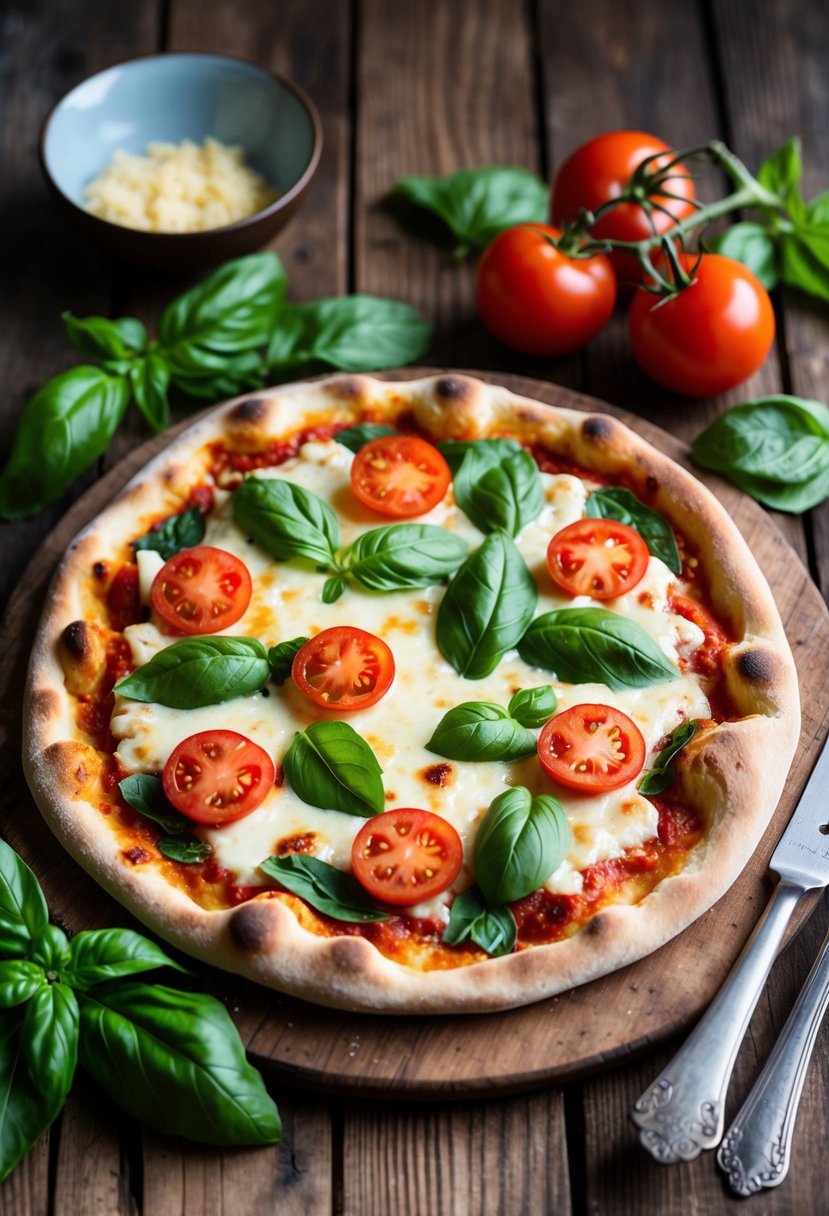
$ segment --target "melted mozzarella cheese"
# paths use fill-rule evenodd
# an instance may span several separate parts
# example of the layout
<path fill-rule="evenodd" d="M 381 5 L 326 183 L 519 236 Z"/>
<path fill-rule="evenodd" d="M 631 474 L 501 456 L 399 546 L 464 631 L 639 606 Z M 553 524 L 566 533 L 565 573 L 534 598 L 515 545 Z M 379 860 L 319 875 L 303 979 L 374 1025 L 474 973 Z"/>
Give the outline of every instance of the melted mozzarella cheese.
<path fill-rule="evenodd" d="M 324 604 L 320 597 L 326 576 L 304 561 L 276 563 L 245 537 L 233 521 L 229 495 L 208 520 L 204 543 L 228 550 L 245 560 L 255 587 L 247 614 L 224 633 L 258 637 L 265 645 L 349 623 L 383 638 L 393 651 L 397 673 L 390 691 L 375 705 L 352 715 L 342 714 L 373 749 L 381 765 L 388 807 L 416 805 L 439 813 L 460 832 L 467 861 L 452 890 L 461 891 L 473 880 L 469 867 L 476 828 L 493 799 L 509 785 L 525 785 L 534 793 L 551 792 L 551 785 L 535 757 L 516 763 L 449 762 L 425 748 L 441 716 L 463 701 L 492 701 L 505 706 L 517 689 L 553 682 L 561 709 L 587 701 L 614 705 L 632 718 L 644 735 L 650 768 L 655 746 L 683 720 L 708 716 L 709 706 L 696 678 L 687 674 L 646 688 L 613 692 L 601 684 L 564 685 L 509 652 L 490 676 L 476 682 L 462 678 L 440 654 L 434 640 L 435 617 L 444 586 L 375 594 L 350 586 L 336 604 Z M 213 728 L 233 728 L 258 743 L 279 763 L 300 727 L 331 716 L 309 703 L 289 680 L 281 688 L 188 712 L 117 698 L 112 724 L 122 765 L 129 771 L 160 772 L 173 747 L 191 734 Z M 349 869 L 352 840 L 364 820 L 343 813 L 309 807 L 287 786 L 276 786 L 256 811 L 232 825 L 199 832 L 214 848 L 217 859 L 247 885 L 264 881 L 257 866 L 291 838 L 312 836 L 311 852 L 340 868 Z M 552 892 L 571 893 L 581 890 L 581 870 L 597 861 L 618 856 L 655 835 L 658 817 L 653 804 L 636 792 L 635 783 L 597 796 L 569 796 L 558 789 L 573 832 L 572 849 L 546 885 Z M 384 522 L 358 502 L 349 487 L 350 451 L 335 442 L 305 444 L 297 457 L 258 476 L 287 478 L 326 500 L 337 513 L 344 545 Z M 539 518 L 524 529 L 516 542 L 540 588 L 538 613 L 595 602 L 586 597 L 574 599 L 556 590 L 546 570 L 545 553 L 551 534 L 584 514 L 586 487 L 576 476 L 541 474 L 546 502 Z M 674 575 L 653 556 L 645 576 L 633 591 L 603 606 L 638 621 L 672 662 L 697 647 L 704 636 L 696 626 L 664 611 Z M 442 503 L 416 521 L 442 525 L 476 546 L 483 536 L 453 502 L 451 490 Z M 126 629 L 136 663 L 142 663 L 173 640 L 150 621 Z M 409 912 L 415 915 L 444 915 L 451 891 Z"/>

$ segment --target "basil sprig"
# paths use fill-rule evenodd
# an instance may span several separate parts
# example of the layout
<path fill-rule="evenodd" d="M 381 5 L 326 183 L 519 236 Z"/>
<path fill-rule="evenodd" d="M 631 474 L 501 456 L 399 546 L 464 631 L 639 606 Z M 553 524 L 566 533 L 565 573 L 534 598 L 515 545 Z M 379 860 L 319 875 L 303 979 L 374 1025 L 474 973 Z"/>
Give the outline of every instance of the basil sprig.
<path fill-rule="evenodd" d="M 587 499 L 586 512 L 587 517 L 602 517 L 623 523 L 637 531 L 646 543 L 651 554 L 662 560 L 673 573 L 682 574 L 682 565 L 673 529 L 667 519 L 658 512 L 641 502 L 633 492 L 623 487 L 607 487 L 596 491 Z"/>
<path fill-rule="evenodd" d="M 637 788 L 644 795 L 657 795 L 668 789 L 675 779 L 676 774 L 673 762 L 676 756 L 694 736 L 698 727 L 697 722 L 691 721 L 679 726 L 671 733 L 668 743 L 656 756 L 653 769 L 649 770 L 641 779 Z"/>
<path fill-rule="evenodd" d="M 392 427 L 384 424 L 372 423 L 361 423 L 354 426 L 345 428 L 337 432 L 333 437 L 338 442 L 345 446 L 355 454 L 367 443 L 374 439 L 399 433 Z"/>
<path fill-rule="evenodd" d="M 537 518 L 544 504 L 544 499 L 539 469 L 530 453 L 512 440 L 482 440 L 466 442 L 464 456 L 452 477 L 456 502 L 477 528 L 486 533 L 500 529 L 515 537 L 524 526 Z"/>
<path fill-rule="evenodd" d="M 275 1143 L 281 1137 L 279 1115 L 257 1071 L 248 1064 L 236 1030 L 224 1007 L 215 998 L 135 980 L 134 976 L 162 968 L 185 970 L 153 942 L 130 929 L 83 930 L 70 941 L 58 927 L 48 924 L 45 900 L 34 874 L 6 843 L 0 840 L 0 1182 L 7 1177 L 60 1112 L 79 1062 L 118 1105 L 158 1130 L 220 1145 Z"/>
<path fill-rule="evenodd" d="M 476 169 L 466 169 L 444 177 L 411 176 L 400 179 L 395 186 L 395 192 L 410 202 L 438 216 L 448 227 L 459 243 L 456 252 L 460 257 L 470 249 L 485 246 L 503 229 L 525 222 L 546 223 L 549 191 L 542 180 L 524 168 L 508 166 L 493 166 Z"/>
<path fill-rule="evenodd" d="M 517 925 L 512 911 L 505 905 L 492 907 L 488 904 L 479 888 L 474 885 L 455 899 L 450 910 L 450 918 L 442 937 L 443 944 L 454 945 L 469 939 L 494 958 L 511 953 L 514 949 L 517 937 Z"/>
<path fill-rule="evenodd" d="M 498 531 L 487 536 L 482 545 L 468 557 L 450 583 L 440 605 L 437 618 L 437 644 L 442 654 L 461 676 L 471 679 L 480 679 L 490 674 L 507 651 L 518 645 L 532 618 L 538 598 L 537 588 L 515 544 L 506 533 Z"/>
<path fill-rule="evenodd" d="M 347 723 L 334 720 L 313 723 L 298 733 L 283 759 L 283 768 L 286 779 L 299 798 L 310 805 L 363 817 L 379 814 L 384 809 L 385 801 L 381 768 L 369 744 Z"/>
<path fill-rule="evenodd" d="M 265 354 L 270 371 L 283 375 L 320 366 L 332 366 L 345 371 L 373 370 L 400 366 L 420 359 L 427 352 L 431 339 L 431 327 L 414 308 L 401 302 L 357 294 L 284 307 Z"/>
<path fill-rule="evenodd" d="M 170 804 L 164 793 L 161 778 L 150 774 L 137 773 L 130 775 L 119 782 L 119 789 L 126 802 L 141 814 L 163 828 L 165 834 L 156 840 L 155 846 L 160 853 L 170 859 L 185 864 L 202 863 L 211 853 L 213 848 L 191 832 L 192 823 Z"/>
<path fill-rule="evenodd" d="M 155 550 L 166 561 L 180 551 L 200 544 L 204 536 L 206 528 L 204 517 L 198 507 L 191 507 L 167 519 L 158 527 L 152 529 L 131 543 L 134 550 Z"/>
<path fill-rule="evenodd" d="M 643 628 L 631 620 L 605 609 L 589 607 L 562 609 L 541 615 L 533 621 L 518 647 L 520 656 L 529 664 L 549 670 L 568 683 L 601 683 L 614 690 L 644 686 L 678 677 L 678 671 Z"/>
<path fill-rule="evenodd" d="M 256 638 L 217 636 L 182 639 L 167 646 L 115 686 L 116 693 L 134 700 L 158 704 L 177 709 L 193 709 L 221 703 L 260 690 L 269 679 L 270 667 L 264 646 Z"/>
<path fill-rule="evenodd" d="M 143 324 L 134 318 L 75 317 L 65 312 L 63 319 L 69 339 L 83 355 L 101 366 L 81 365 L 48 380 L 27 403 L 13 442 L 10 460 L 0 476 L 0 517 L 11 519 L 30 515 L 57 497 L 106 450 L 132 400 L 153 431 L 163 431 L 170 419 L 169 389 L 192 398 L 215 401 L 260 386 L 266 378 L 279 378 L 310 361 L 350 370 L 398 365 L 421 357 L 430 342 L 430 328 L 410 306 L 394 301 L 364 296 L 337 298 L 299 306 L 286 306 L 287 276 L 276 254 L 263 252 L 227 262 L 166 307 L 160 318 L 157 339 L 150 339 Z M 272 368 L 260 352 L 268 344 Z"/>
<path fill-rule="evenodd" d="M 355 877 L 316 857 L 297 854 L 283 856 L 272 856 L 261 863 L 260 869 L 289 891 L 301 897 L 314 909 L 337 920 L 355 923 L 368 923 L 390 919 L 388 915 L 372 904 L 365 890 Z"/>
<path fill-rule="evenodd" d="M 473 864 L 478 884 L 488 906 L 498 906 L 518 900 L 538 889 L 547 881 L 566 855 L 571 843 L 571 834 L 565 813 L 559 801 L 551 795 L 533 795 L 526 787 L 515 786 L 494 799 L 479 826 L 474 845 Z"/>
<path fill-rule="evenodd" d="M 455 707 L 443 716 L 426 746 L 427 750 L 450 759 L 465 761 L 513 761 L 533 754 L 536 750 L 536 738 L 531 728 L 540 727 L 554 714 L 558 701 L 551 686 L 545 685 L 536 688 L 521 690 L 511 699 L 508 710 L 492 702 L 465 702 Z"/>
<path fill-rule="evenodd" d="M 782 395 L 750 401 L 728 409 L 694 440 L 691 449 L 692 458 L 701 466 L 722 473 L 742 490 L 770 508 L 799 514 L 816 506 L 829 496 L 829 409 L 818 401 Z"/>
<path fill-rule="evenodd" d="M 340 542 L 339 524 L 333 511 L 319 496 L 281 477 L 267 478 L 253 475 L 246 478 L 233 495 L 233 515 L 237 525 L 272 557 L 279 561 L 302 557 L 325 569 L 333 565 L 335 552 Z"/>

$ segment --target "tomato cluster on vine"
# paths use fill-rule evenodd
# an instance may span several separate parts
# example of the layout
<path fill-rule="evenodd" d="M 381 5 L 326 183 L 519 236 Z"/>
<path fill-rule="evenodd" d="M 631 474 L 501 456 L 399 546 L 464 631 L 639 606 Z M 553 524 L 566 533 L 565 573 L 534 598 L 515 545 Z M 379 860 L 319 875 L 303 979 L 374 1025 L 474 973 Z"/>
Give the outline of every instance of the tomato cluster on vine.
<path fill-rule="evenodd" d="M 732 258 L 704 251 L 692 254 L 685 251 L 685 229 L 697 228 L 707 213 L 724 209 L 699 205 L 691 172 L 663 141 L 641 132 L 619 131 L 601 134 L 576 150 L 557 172 L 550 195 L 550 225 L 524 223 L 500 232 L 482 254 L 477 277 L 477 308 L 486 327 L 512 349 L 534 356 L 553 357 L 580 349 L 606 328 L 619 298 L 630 296 L 628 320 L 632 355 L 648 376 L 674 392 L 694 396 L 718 395 L 747 378 L 764 362 L 774 339 L 776 321 L 768 293 L 752 271 Z"/>

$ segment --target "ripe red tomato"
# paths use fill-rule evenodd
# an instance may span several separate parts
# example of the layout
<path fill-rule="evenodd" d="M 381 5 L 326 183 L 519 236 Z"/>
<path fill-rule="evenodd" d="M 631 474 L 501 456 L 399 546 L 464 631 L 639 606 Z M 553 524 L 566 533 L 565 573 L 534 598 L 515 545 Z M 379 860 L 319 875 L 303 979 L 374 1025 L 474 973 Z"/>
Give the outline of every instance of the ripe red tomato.
<path fill-rule="evenodd" d="M 616 789 L 636 778 L 643 768 L 646 751 L 645 742 L 637 726 L 628 716 L 615 708 L 600 704 L 579 704 L 556 715 L 542 729 L 537 746 L 539 759 L 548 776 L 563 786 L 585 793 L 597 793 Z"/>
<path fill-rule="evenodd" d="M 643 132 L 622 130 L 600 134 L 577 149 L 561 167 L 556 175 L 551 196 L 551 222 L 562 226 L 577 219 L 582 209 L 594 211 L 605 202 L 618 197 L 640 163 L 648 157 L 660 152 L 667 153 L 655 165 L 666 164 L 672 151 L 662 140 Z M 678 199 L 660 195 L 652 196 L 659 207 L 648 213 L 637 203 L 622 203 L 602 217 L 591 229 L 591 235 L 598 239 L 638 241 L 663 232 L 694 210 L 695 184 L 685 165 L 676 165 L 667 188 Z M 641 266 L 633 254 L 613 250 L 608 256 L 620 281 L 631 283 L 641 282 Z"/>
<path fill-rule="evenodd" d="M 166 797 L 181 813 L 199 823 L 216 826 L 232 822 L 249 814 L 262 803 L 275 781 L 275 768 L 270 756 L 258 745 L 239 733 L 223 729 L 213 729 L 195 734 L 185 739 L 174 748 L 163 770 L 162 785 Z"/>
<path fill-rule="evenodd" d="M 560 229 L 539 225 L 525 224 L 503 231 L 488 246 L 480 261 L 477 278 L 477 306 L 480 317 L 488 329 L 509 347 L 525 354 L 549 357 L 571 352 L 585 345 L 607 324 L 613 312 L 616 296 L 616 282 L 609 260 L 601 254 L 588 258 L 575 258 L 564 255 L 544 238 L 560 236 Z"/>
<path fill-rule="evenodd" d="M 415 436 L 391 435 L 374 439 L 363 446 L 355 456 L 351 470 L 351 482 L 355 495 L 367 507 L 382 514 L 401 518 L 417 516 L 429 511 L 443 499 L 451 480 L 451 471 L 443 456 L 432 444 Z"/>
<path fill-rule="evenodd" d="M 209 546 L 197 546 L 180 552 L 166 562 L 153 581 L 150 596 L 153 609 L 170 626 L 180 632 L 193 635 L 215 633 L 233 624 L 243 616 L 251 599 L 252 587 L 250 574 L 243 561 L 227 551 Z"/>
<path fill-rule="evenodd" d="M 363 709 L 375 704 L 388 690 L 396 673 L 392 651 L 383 640 L 368 632 L 349 626 L 340 626 L 323 630 L 302 646 L 295 656 L 292 667 L 292 678 L 301 692 L 315 704 L 323 708 L 341 711 Z"/>
<path fill-rule="evenodd" d="M 448 888 L 457 876 L 462 865 L 462 843 L 454 827 L 441 817 L 429 811 L 413 808 L 396 808 L 369 819 L 357 833 L 352 848 L 352 869 L 359 881 L 372 896 L 385 903 L 402 906 L 410 906 L 433 897 Z"/>
<path fill-rule="evenodd" d="M 682 254 L 679 259 L 686 270 L 693 273 L 693 282 L 673 298 L 660 299 L 640 288 L 634 295 L 629 312 L 629 328 L 633 355 L 645 373 L 664 387 L 685 395 L 703 397 L 719 394 L 747 379 L 764 362 L 774 340 L 775 318 L 767 291 L 749 269 L 733 259 L 712 253 L 703 253 L 695 272 L 696 254 Z"/>
<path fill-rule="evenodd" d="M 598 600 L 606 600 L 630 591 L 640 582 L 648 567 L 649 551 L 644 539 L 633 529 L 618 521 L 602 518 L 584 518 L 564 527 L 551 538 L 547 551 L 547 563 L 552 578 L 561 587 L 573 595 L 587 595 Z"/>

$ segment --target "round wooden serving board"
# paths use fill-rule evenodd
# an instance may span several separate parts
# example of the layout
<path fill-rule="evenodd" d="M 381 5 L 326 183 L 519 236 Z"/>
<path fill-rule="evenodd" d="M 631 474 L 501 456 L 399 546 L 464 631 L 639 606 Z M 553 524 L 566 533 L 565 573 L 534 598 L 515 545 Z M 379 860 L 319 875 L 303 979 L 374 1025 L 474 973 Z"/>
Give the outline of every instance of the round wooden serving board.
<path fill-rule="evenodd" d="M 623 970 L 549 1000 L 502 1014 L 444 1017 L 397 1017 L 347 1014 L 307 1004 L 204 967 L 204 983 L 227 1003 L 256 1062 L 303 1086 L 368 1096 L 463 1097 L 527 1089 L 591 1072 L 688 1028 L 718 990 L 771 892 L 766 864 L 815 760 L 829 723 L 829 613 L 802 563 L 760 506 L 720 479 L 704 477 L 735 519 L 772 587 L 797 662 L 804 714 L 801 740 L 784 796 L 758 851 L 726 896 L 699 920 L 656 953 Z M 44 824 L 27 789 L 20 764 L 20 710 L 29 650 L 51 573 L 73 536 L 116 495 L 123 484 L 178 432 L 157 437 L 140 447 L 77 502 L 39 550 L 9 605 L 3 628 L 0 674 L 5 692 L 0 717 L 5 800 L 3 834 L 31 865 L 41 881 L 54 919 L 72 933 L 86 927 L 131 924 L 131 919 L 62 850 Z M 554 385 L 505 374 L 486 376 L 518 393 L 559 406 L 611 413 L 683 465 L 688 464 L 685 444 L 636 417 Z M 386 378 L 409 379 L 437 369 L 410 369 L 386 373 Z"/>

